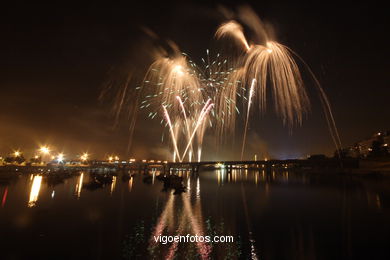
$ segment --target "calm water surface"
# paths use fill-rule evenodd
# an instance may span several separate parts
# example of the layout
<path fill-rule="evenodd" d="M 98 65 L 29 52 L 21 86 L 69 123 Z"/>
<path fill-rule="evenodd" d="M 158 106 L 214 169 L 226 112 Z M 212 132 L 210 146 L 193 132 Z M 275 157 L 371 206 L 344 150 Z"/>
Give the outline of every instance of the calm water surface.
<path fill-rule="evenodd" d="M 105 179 L 105 185 L 96 185 L 94 174 L 83 172 L 61 178 L 52 178 L 37 174 L 21 174 L 9 179 L 10 173 L 0 173 L 0 200 L 0 259 L 223 259 L 390 259 L 390 181 L 385 178 L 365 178 L 323 174 L 319 175 L 288 172 L 278 172 L 268 173 L 255 171 L 235 170 L 229 174 L 223 170 L 202 171 L 197 174 L 181 172 L 187 191 L 175 195 L 173 190 L 164 190 L 162 182 L 157 179 L 158 171 L 152 171 L 147 175 L 138 173 L 129 178 L 126 172 L 118 172 Z M 162 244 L 153 242 L 153 233 L 167 235 L 189 234 L 218 235 L 232 235 L 235 242 L 221 244 L 196 243 Z"/>

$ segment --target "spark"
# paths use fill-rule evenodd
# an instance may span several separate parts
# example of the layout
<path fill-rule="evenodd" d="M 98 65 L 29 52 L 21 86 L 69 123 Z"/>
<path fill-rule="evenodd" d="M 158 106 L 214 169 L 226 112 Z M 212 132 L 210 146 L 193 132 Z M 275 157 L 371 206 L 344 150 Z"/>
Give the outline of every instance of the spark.
<path fill-rule="evenodd" d="M 244 129 L 244 134 L 242 147 L 241 154 L 241 160 L 243 160 L 244 150 L 245 149 L 246 137 L 248 125 L 249 117 L 250 108 L 252 103 L 252 99 L 254 92 L 254 88 L 256 81 L 256 79 L 252 79 L 252 81 L 249 93 L 248 101 L 247 112 Z"/>
<path fill-rule="evenodd" d="M 180 156 L 180 153 L 179 153 L 177 144 L 175 135 L 173 129 L 172 123 L 168 112 L 165 105 L 163 107 L 165 118 L 169 126 L 170 134 L 171 132 L 171 137 L 175 152 L 174 159 L 175 162 L 176 155 L 181 163 L 182 160 Z"/>
<path fill-rule="evenodd" d="M 242 26 L 238 23 L 236 21 L 232 20 L 221 25 L 217 30 L 214 36 L 218 39 L 230 34 L 237 39 L 238 39 L 241 44 L 248 50 L 250 49 L 249 45 L 244 35 Z"/>

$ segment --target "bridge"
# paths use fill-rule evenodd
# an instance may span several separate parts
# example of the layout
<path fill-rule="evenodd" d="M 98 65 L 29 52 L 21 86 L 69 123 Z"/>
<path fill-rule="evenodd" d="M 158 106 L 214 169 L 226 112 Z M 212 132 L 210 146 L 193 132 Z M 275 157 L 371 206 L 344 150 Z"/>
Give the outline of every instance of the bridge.
<path fill-rule="evenodd" d="M 301 159 L 279 160 L 242 161 L 212 161 L 188 162 L 148 161 L 144 160 L 140 161 L 123 161 L 119 162 L 93 161 L 88 165 L 72 164 L 48 165 L 38 165 L 20 166 L 10 165 L 0 167 L 0 171 L 17 171 L 30 172 L 43 171 L 55 168 L 55 169 L 78 170 L 95 170 L 108 169 L 115 170 L 119 169 L 130 170 L 134 170 L 147 173 L 151 169 L 158 169 L 165 173 L 168 173 L 180 170 L 189 170 L 193 172 L 199 172 L 200 169 L 224 169 L 228 172 L 230 172 L 234 169 L 241 169 L 264 170 L 266 171 L 282 169 L 344 169 L 359 168 L 359 159 L 350 158 L 346 159 L 320 158 L 322 159 Z"/>
<path fill-rule="evenodd" d="M 126 169 L 132 169 L 142 171 L 147 171 L 152 168 L 158 168 L 165 172 L 170 172 L 176 170 L 190 170 L 194 172 L 198 172 L 200 168 L 219 169 L 224 169 L 229 172 L 235 169 L 262 169 L 266 170 L 275 169 L 289 169 L 293 168 L 297 169 L 302 168 L 315 169 L 326 169 L 349 168 L 359 168 L 359 160 L 351 158 L 345 159 L 340 159 L 326 158 L 324 159 L 300 159 L 278 160 L 243 161 L 212 161 L 190 162 L 155 162 L 135 161 L 127 163 L 117 163 L 108 165 L 111 167 Z M 97 165 L 91 165 L 92 168 Z"/>

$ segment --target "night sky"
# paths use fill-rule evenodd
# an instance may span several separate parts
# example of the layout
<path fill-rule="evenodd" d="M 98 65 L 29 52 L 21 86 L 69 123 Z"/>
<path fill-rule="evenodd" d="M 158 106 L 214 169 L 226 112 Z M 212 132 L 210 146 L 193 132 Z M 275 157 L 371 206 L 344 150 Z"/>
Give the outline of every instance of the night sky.
<path fill-rule="evenodd" d="M 137 122 L 131 149 L 127 149 L 129 137 L 129 121 L 124 114 L 117 125 L 110 110 L 112 102 L 98 99 L 104 85 L 113 75 L 112 71 L 126 71 L 136 67 L 140 71 L 146 66 L 149 58 L 145 49 L 143 27 L 150 28 L 162 38 L 175 41 L 181 49 L 196 59 L 204 56 L 207 48 L 217 53 L 212 39 L 216 28 L 224 19 L 217 11 L 218 2 L 206 1 L 181 1 L 176 2 L 163 1 L 153 5 L 144 0 L 136 5 L 127 0 L 120 4 L 111 2 L 83 4 L 69 2 L 52 2 L 48 4 L 19 1 L 11 6 L 2 6 L 0 18 L 0 156 L 19 148 L 30 155 L 41 144 L 46 144 L 70 158 L 88 150 L 95 159 L 112 154 L 128 157 L 168 159 L 167 142 L 161 143 L 162 126 L 140 115 Z M 372 2 L 356 3 L 349 6 L 334 5 L 328 2 L 308 4 L 283 4 L 276 1 L 247 2 L 263 20 L 272 24 L 276 34 L 276 40 L 290 47 L 306 61 L 319 79 L 331 102 L 343 145 L 350 145 L 380 130 L 390 130 L 390 89 L 388 77 L 389 73 L 388 9 Z M 270 109 L 264 117 L 255 116 L 251 121 L 248 136 L 247 159 L 255 154 L 277 158 L 291 158 L 320 153 L 333 154 L 334 149 L 320 105 L 307 74 L 303 69 L 303 76 L 313 105 L 312 111 L 301 127 L 294 128 L 291 134 Z M 206 133 L 204 159 L 226 159 L 239 158 L 242 132 L 238 129 L 236 136 L 229 138 L 225 145 L 216 148 L 212 136 Z M 240 4 L 222 3 L 233 9 Z M 237 129 L 243 128 L 239 123 Z"/>

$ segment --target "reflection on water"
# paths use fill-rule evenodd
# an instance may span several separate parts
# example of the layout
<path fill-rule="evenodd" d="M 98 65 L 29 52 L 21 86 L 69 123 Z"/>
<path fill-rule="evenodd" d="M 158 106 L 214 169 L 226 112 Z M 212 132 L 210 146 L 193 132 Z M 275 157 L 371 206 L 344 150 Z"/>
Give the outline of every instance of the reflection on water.
<path fill-rule="evenodd" d="M 34 207 L 36 202 L 37 202 L 41 186 L 42 178 L 43 177 L 39 175 L 35 175 L 32 182 L 30 194 L 28 203 L 28 207 Z"/>
<path fill-rule="evenodd" d="M 3 194 L 2 199 L 2 204 L 1 204 L 3 208 L 4 206 L 5 205 L 8 193 L 8 187 L 6 187 Z"/>
<path fill-rule="evenodd" d="M 80 198 L 82 188 L 83 184 L 84 173 L 82 172 L 79 177 L 79 179 L 76 185 L 75 190 L 75 191 L 77 198 Z M 52 194 L 52 197 L 54 197 L 54 194 Z"/>
<path fill-rule="evenodd" d="M 131 192 L 133 185 L 133 176 L 131 176 L 128 182 L 128 187 L 130 192 Z"/>
<path fill-rule="evenodd" d="M 116 184 L 116 180 L 117 180 L 116 176 L 112 176 L 112 180 L 110 192 L 111 196 L 114 190 L 115 190 Z"/>
<path fill-rule="evenodd" d="M 163 245 L 155 242 L 155 237 L 162 235 L 181 236 L 179 235 L 185 236 L 188 234 L 202 236 L 207 235 L 204 231 L 200 195 L 200 182 L 198 176 L 196 183 L 196 190 L 195 203 L 192 204 L 191 199 L 192 195 L 191 190 L 190 178 L 187 179 L 187 193 L 182 193 L 176 197 L 173 191 L 170 191 L 168 200 L 161 214 L 158 219 L 150 240 L 151 253 L 157 251 L 161 254 L 162 253 L 166 255 L 162 258 L 167 259 L 171 259 L 175 258 L 179 246 L 179 242 L 173 242 L 165 254 L 163 248 L 159 250 L 155 248 Z M 203 241 L 195 242 L 197 252 L 201 259 L 208 259 L 211 251 L 211 246 Z"/>
<path fill-rule="evenodd" d="M 15 181 L 0 185 L 1 204 L 0 213 L 0 229 L 7 239 L 0 244 L 3 248 L 0 259 L 24 259 L 57 258 L 60 251 L 66 259 L 86 258 L 115 259 L 315 259 L 381 259 L 390 255 L 387 244 L 390 227 L 390 181 L 385 178 L 378 180 L 374 179 L 335 175 L 300 173 L 282 169 L 269 171 L 261 168 L 257 171 L 246 169 L 201 171 L 197 174 L 181 170 L 174 179 L 163 175 L 159 170 L 154 169 L 147 173 L 140 173 L 135 171 L 99 172 L 21 174 Z M 204 242 L 184 243 L 175 242 L 164 244 L 155 242 L 154 236 L 165 235 L 188 235 L 209 236 L 222 235 L 234 237 L 234 243 L 208 243 Z M 63 244 L 70 245 L 74 250 L 63 250 Z M 36 247 L 37 243 L 46 245 L 46 250 Z M 186 187 L 181 190 L 178 180 Z M 79 241 L 73 240 L 76 231 Z M 26 208 L 26 194 L 30 195 Z"/>

